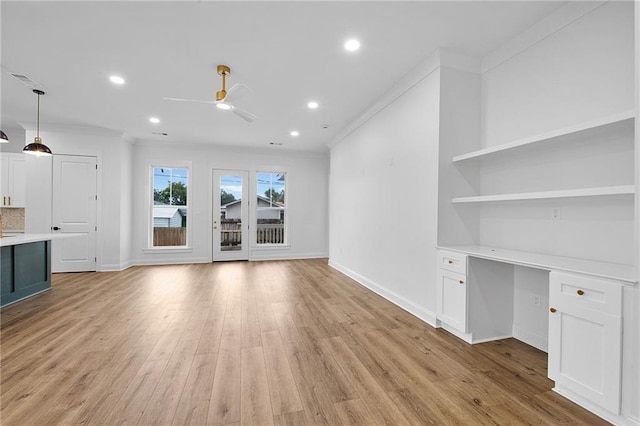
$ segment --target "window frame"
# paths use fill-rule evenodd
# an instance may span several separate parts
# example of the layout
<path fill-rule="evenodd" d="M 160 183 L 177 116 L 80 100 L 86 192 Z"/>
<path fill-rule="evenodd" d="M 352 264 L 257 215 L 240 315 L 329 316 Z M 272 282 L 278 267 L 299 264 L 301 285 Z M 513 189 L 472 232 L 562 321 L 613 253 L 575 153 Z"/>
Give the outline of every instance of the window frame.
<path fill-rule="evenodd" d="M 147 216 L 148 226 L 148 236 L 147 247 L 143 250 L 146 252 L 171 252 L 192 251 L 191 243 L 192 239 L 192 210 L 191 206 L 192 202 L 192 165 L 192 161 L 153 161 L 148 163 L 148 168 L 149 184 L 147 192 L 148 212 Z M 185 245 L 175 246 L 153 246 L 154 211 L 154 168 L 177 169 L 187 169 L 187 201 L 185 206 L 179 206 L 185 208 L 187 213 L 186 218 L 186 237 Z"/>

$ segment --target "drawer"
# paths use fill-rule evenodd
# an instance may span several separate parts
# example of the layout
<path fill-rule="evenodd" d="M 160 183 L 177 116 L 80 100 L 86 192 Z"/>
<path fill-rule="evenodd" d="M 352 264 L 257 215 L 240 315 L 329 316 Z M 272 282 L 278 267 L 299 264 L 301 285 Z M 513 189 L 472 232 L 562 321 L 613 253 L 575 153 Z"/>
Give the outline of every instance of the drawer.
<path fill-rule="evenodd" d="M 443 250 L 438 250 L 438 268 L 466 275 L 466 264 L 467 256 L 461 253 L 451 252 Z"/>
<path fill-rule="evenodd" d="M 622 290 L 623 284 L 613 281 L 575 274 L 557 272 L 553 271 L 550 275 L 550 305 L 553 307 L 563 307 L 585 309 L 596 311 L 610 315 L 617 316 L 622 316 Z"/>

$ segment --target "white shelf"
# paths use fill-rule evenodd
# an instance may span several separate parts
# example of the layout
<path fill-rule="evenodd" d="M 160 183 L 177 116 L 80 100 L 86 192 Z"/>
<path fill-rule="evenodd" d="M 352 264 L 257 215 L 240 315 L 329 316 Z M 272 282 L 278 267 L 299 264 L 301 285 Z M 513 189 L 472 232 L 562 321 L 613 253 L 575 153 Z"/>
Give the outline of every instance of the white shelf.
<path fill-rule="evenodd" d="M 567 198 L 590 197 L 596 197 L 622 195 L 631 195 L 635 194 L 635 189 L 634 185 L 623 185 L 619 186 L 576 189 L 535 192 L 477 196 L 456 197 L 451 199 L 451 203 L 479 203 L 509 201 L 537 200 Z"/>
<path fill-rule="evenodd" d="M 548 141 L 551 139 L 569 135 L 579 132 L 589 130 L 608 125 L 634 120 L 635 114 L 635 110 L 630 110 L 621 113 L 606 117 L 575 125 L 534 136 L 487 148 L 456 156 L 452 160 L 453 163 L 474 159 L 478 159 L 493 154 L 531 145 L 542 142 Z"/>
<path fill-rule="evenodd" d="M 529 252 L 481 246 L 441 246 L 437 248 L 462 253 L 474 257 L 545 270 L 554 270 L 585 274 L 605 278 L 612 279 L 635 285 L 637 281 L 636 269 L 631 265 L 619 264 L 582 259 L 558 256 Z"/>

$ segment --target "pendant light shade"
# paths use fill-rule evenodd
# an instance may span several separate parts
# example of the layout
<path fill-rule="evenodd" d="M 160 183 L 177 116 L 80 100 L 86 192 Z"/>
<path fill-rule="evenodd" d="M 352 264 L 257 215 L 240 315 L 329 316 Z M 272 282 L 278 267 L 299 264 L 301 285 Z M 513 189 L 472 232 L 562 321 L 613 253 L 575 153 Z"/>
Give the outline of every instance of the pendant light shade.
<path fill-rule="evenodd" d="M 34 142 L 27 145 L 23 148 L 23 153 L 39 156 L 48 156 L 53 155 L 51 151 L 47 146 L 42 143 L 42 140 L 39 136 L 39 120 L 40 100 L 40 96 L 46 94 L 42 91 L 37 89 L 32 90 L 37 96 L 37 108 L 36 131 L 36 137 L 34 138 Z"/>
<path fill-rule="evenodd" d="M 1 129 L 0 131 L 0 143 L 8 143 L 9 141 L 9 139 L 5 132 L 4 133 Z"/>

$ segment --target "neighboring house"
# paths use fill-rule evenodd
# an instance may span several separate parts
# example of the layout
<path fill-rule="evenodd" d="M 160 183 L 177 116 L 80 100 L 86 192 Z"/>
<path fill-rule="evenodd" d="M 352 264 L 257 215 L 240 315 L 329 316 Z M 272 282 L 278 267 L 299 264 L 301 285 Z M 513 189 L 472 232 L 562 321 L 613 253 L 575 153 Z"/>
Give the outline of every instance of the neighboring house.
<path fill-rule="evenodd" d="M 186 210 L 175 207 L 153 207 L 153 227 L 182 227 L 184 220 L 186 217 Z"/>
<path fill-rule="evenodd" d="M 274 202 L 262 196 L 257 196 L 257 219 L 278 219 L 282 220 L 284 213 L 284 205 L 280 203 Z M 221 207 L 221 217 L 228 219 L 240 219 L 241 213 L 241 206 L 242 200 L 236 200 Z"/>

